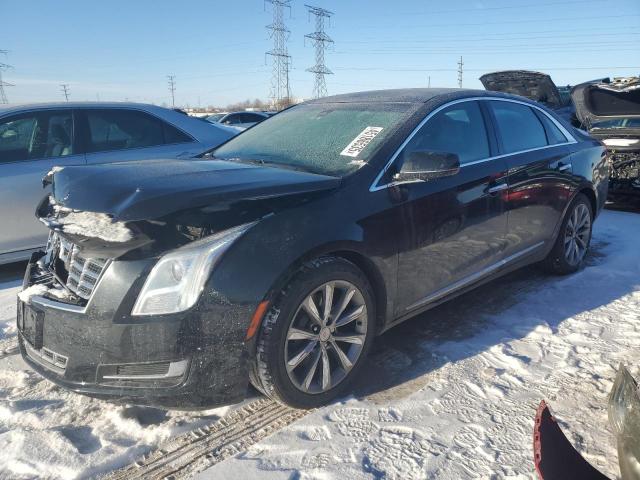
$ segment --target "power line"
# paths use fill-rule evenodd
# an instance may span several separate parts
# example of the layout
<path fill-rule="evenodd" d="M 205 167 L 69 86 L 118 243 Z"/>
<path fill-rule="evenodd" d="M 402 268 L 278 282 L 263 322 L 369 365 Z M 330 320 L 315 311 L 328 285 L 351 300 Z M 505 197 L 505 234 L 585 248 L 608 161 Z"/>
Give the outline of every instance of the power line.
<path fill-rule="evenodd" d="M 333 44 L 334 42 L 325 32 L 325 19 L 329 19 L 334 13 L 325 9 L 309 5 L 304 5 L 307 7 L 309 14 L 315 16 L 315 32 L 305 35 L 305 38 L 311 39 L 315 49 L 315 58 L 316 62 L 314 66 L 305 70 L 315 74 L 315 80 L 313 94 L 314 98 L 321 98 L 327 95 L 325 75 L 334 73 L 325 65 L 324 52 L 327 44 Z"/>
<path fill-rule="evenodd" d="M 462 88 L 463 76 L 463 59 L 461 55 L 458 64 L 458 87 L 461 88 Z"/>
<path fill-rule="evenodd" d="M 265 3 L 272 3 L 273 15 L 273 19 L 271 24 L 266 27 L 270 32 L 270 36 L 273 40 L 273 49 L 265 53 L 271 56 L 273 61 L 273 66 L 270 96 L 272 104 L 275 108 L 281 108 L 286 106 L 290 103 L 291 94 L 289 82 L 289 76 L 291 57 L 288 53 L 286 43 L 291 32 L 286 28 L 284 21 L 284 12 L 285 8 L 291 8 L 291 0 L 265 0 Z"/>
<path fill-rule="evenodd" d="M 67 84 L 60 84 L 61 88 L 66 101 L 68 102 L 69 100 L 69 85 Z"/>
<path fill-rule="evenodd" d="M 175 76 L 173 75 L 169 75 L 167 76 L 168 80 L 169 90 L 171 94 L 172 102 L 172 108 L 175 108 L 175 92 L 176 88 L 175 81 Z"/>
<path fill-rule="evenodd" d="M 4 87 L 13 86 L 13 84 L 3 81 L 2 76 L 2 71 L 13 67 L 5 63 L 0 62 L 0 104 L 8 104 L 8 99 L 5 92 Z M 6 57 L 9 51 L 5 50 L 0 50 L 0 54 L 2 54 Z"/>

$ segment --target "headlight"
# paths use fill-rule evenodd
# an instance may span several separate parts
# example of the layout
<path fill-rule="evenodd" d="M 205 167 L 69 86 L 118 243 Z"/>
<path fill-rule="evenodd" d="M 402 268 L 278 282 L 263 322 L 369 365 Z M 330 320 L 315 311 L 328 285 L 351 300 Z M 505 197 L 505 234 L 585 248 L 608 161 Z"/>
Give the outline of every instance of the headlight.
<path fill-rule="evenodd" d="M 220 232 L 177 249 L 161 257 L 148 276 L 132 310 L 132 315 L 154 315 L 175 313 L 183 311 L 193 306 L 197 301 L 214 266 L 226 249 L 254 223 L 250 223 Z"/>
<path fill-rule="evenodd" d="M 617 434 L 622 434 L 626 431 L 633 430 L 636 434 L 640 432 L 640 400 L 637 384 L 631 375 L 622 364 L 619 369 L 612 389 L 609 398 L 609 420 Z"/>

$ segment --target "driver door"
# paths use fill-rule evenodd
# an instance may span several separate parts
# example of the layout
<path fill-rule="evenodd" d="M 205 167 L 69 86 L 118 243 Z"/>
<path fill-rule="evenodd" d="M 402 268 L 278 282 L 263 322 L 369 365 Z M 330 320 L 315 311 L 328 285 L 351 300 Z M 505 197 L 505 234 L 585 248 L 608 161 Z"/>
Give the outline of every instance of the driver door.
<path fill-rule="evenodd" d="M 507 191 L 507 165 L 503 158 L 491 158 L 496 149 L 495 138 L 482 107 L 478 101 L 464 101 L 447 107 L 433 115 L 411 139 L 399 156 L 397 165 L 401 167 L 410 152 L 445 152 L 457 154 L 462 168 L 455 175 L 427 181 L 402 184 L 395 187 L 401 190 L 401 196 L 406 199 L 400 210 L 404 227 L 399 253 L 397 317 L 401 316 L 434 301 L 482 276 L 485 270 L 502 261 L 506 246 L 507 218 L 504 195 Z"/>
<path fill-rule="evenodd" d="M 48 232 L 35 216 L 36 205 L 49 192 L 42 187 L 42 177 L 55 166 L 63 166 L 85 164 L 84 154 L 78 152 L 74 139 L 74 120 L 72 108 L 58 110 L 44 110 L 18 114 L 0 119 L 0 218 L 2 225 L 0 229 L 0 254 L 29 250 L 45 246 Z"/>

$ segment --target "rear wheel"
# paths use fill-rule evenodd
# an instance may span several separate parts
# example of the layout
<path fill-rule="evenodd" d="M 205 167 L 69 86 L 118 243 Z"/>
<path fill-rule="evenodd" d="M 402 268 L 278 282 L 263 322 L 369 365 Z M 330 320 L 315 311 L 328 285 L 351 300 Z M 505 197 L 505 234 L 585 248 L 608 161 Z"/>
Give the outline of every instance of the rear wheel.
<path fill-rule="evenodd" d="M 591 239 L 593 214 L 590 200 L 583 194 L 578 194 L 567 211 L 554 247 L 544 262 L 547 270 L 557 274 L 567 274 L 575 272 L 581 268 L 587 255 Z"/>
<path fill-rule="evenodd" d="M 348 390 L 359 370 L 368 351 L 373 338 L 375 325 L 375 309 L 372 290 L 365 276 L 355 265 L 341 258 L 327 257 L 305 264 L 275 302 L 265 317 L 259 333 L 258 344 L 251 377 L 252 383 L 265 394 L 278 401 L 299 408 L 312 408 L 325 404 L 342 395 Z"/>

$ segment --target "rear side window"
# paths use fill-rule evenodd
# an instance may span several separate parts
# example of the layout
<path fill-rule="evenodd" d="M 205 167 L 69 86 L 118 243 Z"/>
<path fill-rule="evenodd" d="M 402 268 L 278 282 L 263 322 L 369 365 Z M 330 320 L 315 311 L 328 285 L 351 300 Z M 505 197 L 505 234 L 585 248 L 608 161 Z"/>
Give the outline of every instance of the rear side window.
<path fill-rule="evenodd" d="M 98 152 L 155 146 L 165 144 L 163 122 L 147 114 L 138 111 L 119 109 L 87 110 L 86 115 L 89 131 L 89 136 L 87 148 L 87 152 Z"/>
<path fill-rule="evenodd" d="M 191 137 L 166 122 L 162 122 L 164 131 L 164 140 L 166 144 L 170 144 L 179 143 L 190 142 L 194 140 Z"/>
<path fill-rule="evenodd" d="M 69 111 L 42 111 L 19 115 L 0 121 L 0 163 L 67 156 L 73 154 L 73 114 Z"/>
<path fill-rule="evenodd" d="M 501 101 L 489 101 L 494 114 L 503 144 L 504 153 L 512 153 L 542 147 L 547 145 L 547 138 L 544 127 L 532 109 L 528 106 L 516 103 Z"/>
<path fill-rule="evenodd" d="M 555 145 L 565 143 L 568 141 L 566 137 L 556 125 L 545 114 L 537 111 L 535 113 L 543 125 L 547 137 L 547 141 L 549 145 Z"/>
<path fill-rule="evenodd" d="M 462 164 L 490 157 L 490 151 L 486 128 L 482 114 L 477 102 L 471 101 L 453 105 L 435 114 L 414 136 L 402 152 L 403 156 L 416 151 L 444 152 L 457 154 Z"/>

